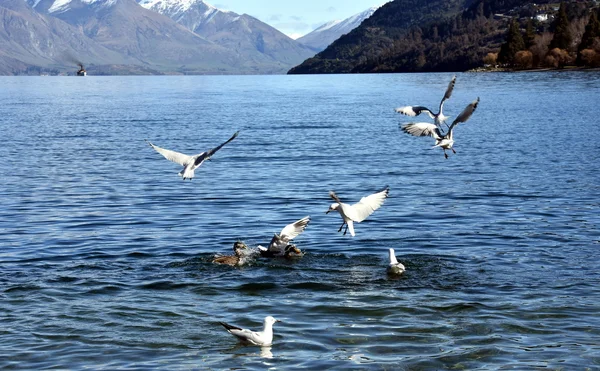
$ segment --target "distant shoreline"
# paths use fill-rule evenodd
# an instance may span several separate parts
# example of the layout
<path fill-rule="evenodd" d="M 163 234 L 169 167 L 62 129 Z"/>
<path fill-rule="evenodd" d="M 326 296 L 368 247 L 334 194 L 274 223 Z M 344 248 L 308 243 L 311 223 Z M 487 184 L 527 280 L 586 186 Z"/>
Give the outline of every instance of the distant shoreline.
<path fill-rule="evenodd" d="M 465 71 L 466 72 L 480 73 L 493 72 L 536 72 L 559 71 L 600 71 L 600 68 L 596 67 L 584 67 L 572 66 L 568 66 L 563 68 L 538 68 L 520 69 L 516 69 L 504 67 L 480 67 Z"/>

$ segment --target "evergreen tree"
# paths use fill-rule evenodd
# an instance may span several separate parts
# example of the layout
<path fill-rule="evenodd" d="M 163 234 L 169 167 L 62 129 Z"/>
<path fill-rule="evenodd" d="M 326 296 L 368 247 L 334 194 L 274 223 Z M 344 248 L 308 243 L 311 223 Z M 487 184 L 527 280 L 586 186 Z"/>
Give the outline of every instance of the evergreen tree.
<path fill-rule="evenodd" d="M 535 45 L 536 30 L 533 24 L 533 20 L 529 18 L 526 28 L 524 39 L 526 49 L 528 49 Z"/>
<path fill-rule="evenodd" d="M 570 24 L 567 15 L 565 2 L 561 2 L 559 10 L 555 20 L 552 26 L 554 30 L 554 35 L 549 47 L 550 50 L 557 48 L 565 50 L 569 50 L 572 40 L 572 36 L 569 30 L 569 26 Z"/>
<path fill-rule="evenodd" d="M 589 48 L 593 45 L 594 38 L 600 37 L 600 22 L 597 15 L 596 11 L 592 10 L 590 16 L 588 23 L 586 26 L 584 34 L 583 34 L 581 42 L 578 47 L 578 52 L 584 49 Z"/>
<path fill-rule="evenodd" d="M 525 49 L 525 43 L 519 28 L 519 25 L 516 19 L 512 19 L 510 23 L 507 36 L 506 41 L 501 47 L 500 51 L 498 55 L 498 63 L 505 63 L 510 65 L 514 65 L 514 57 L 517 52 Z"/>

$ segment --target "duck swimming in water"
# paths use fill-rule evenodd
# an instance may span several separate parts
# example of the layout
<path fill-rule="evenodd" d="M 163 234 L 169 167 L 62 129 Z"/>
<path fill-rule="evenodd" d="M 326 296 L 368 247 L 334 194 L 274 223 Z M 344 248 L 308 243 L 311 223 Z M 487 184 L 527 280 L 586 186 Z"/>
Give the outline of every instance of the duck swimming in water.
<path fill-rule="evenodd" d="M 242 241 L 238 241 L 234 243 L 233 249 L 235 255 L 221 256 L 217 257 L 212 261 L 213 263 L 231 265 L 231 266 L 242 265 L 244 254 L 244 250 L 248 249 L 246 245 Z"/>

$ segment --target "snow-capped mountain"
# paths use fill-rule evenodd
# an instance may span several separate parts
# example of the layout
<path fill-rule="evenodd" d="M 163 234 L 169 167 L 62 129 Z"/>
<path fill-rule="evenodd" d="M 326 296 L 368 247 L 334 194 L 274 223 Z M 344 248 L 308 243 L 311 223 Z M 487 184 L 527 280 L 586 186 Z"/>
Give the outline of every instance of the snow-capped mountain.
<path fill-rule="evenodd" d="M 208 22 L 214 17 L 222 13 L 227 13 L 216 8 L 211 5 L 206 3 L 201 0 L 138 0 L 138 3 L 145 8 L 167 16 L 187 28 L 193 31 L 202 24 Z"/>
<path fill-rule="evenodd" d="M 362 12 L 343 20 L 336 20 L 328 22 L 307 34 L 297 39 L 301 43 L 308 46 L 316 51 L 322 51 L 334 41 L 344 34 L 349 32 L 360 25 L 362 21 L 370 17 L 380 6 L 372 7 Z"/>
<path fill-rule="evenodd" d="M 201 0 L 137 0 L 143 7 L 169 17 L 178 23 L 204 38 L 228 49 L 245 55 L 249 61 L 263 61 L 280 65 L 283 71 L 284 66 L 299 63 L 314 55 L 314 51 L 290 38 L 276 29 L 257 19 L 246 14 L 240 15 L 234 12 L 221 10 Z"/>
<path fill-rule="evenodd" d="M 256 74 L 283 73 L 293 66 L 314 55 L 313 51 L 253 17 L 220 10 L 200 0 L 20 0 L 21 4 L 49 19 L 60 20 L 74 27 L 77 31 L 100 47 L 108 48 L 112 57 L 92 60 L 81 60 L 87 66 L 103 61 L 103 73 L 162 73 L 209 74 Z M 0 7 L 4 2 L 16 0 L 0 0 Z M 0 25 L 8 21 L 0 18 Z M 32 59 L 27 65 L 36 65 Z M 38 41 L 43 44 L 48 42 L 44 39 Z M 75 53 L 77 58 L 82 53 Z M 19 65 L 15 60 L 12 65 Z M 128 61 L 127 66 L 121 63 Z"/>
<path fill-rule="evenodd" d="M 53 17 L 39 13 L 22 0 L 1 0 L 0 5 L 0 74 L 7 75 L 26 73 L 38 74 L 44 71 L 51 71 L 55 73 L 73 73 L 79 68 L 77 64 L 81 62 L 87 64 L 90 60 L 97 64 L 117 64 L 122 65 L 134 63 L 134 59 L 119 54 L 103 46 L 86 36 L 81 30 Z"/>
<path fill-rule="evenodd" d="M 134 0 L 25 0 L 39 12 L 57 18 L 82 30 L 85 35 L 106 48 L 135 60 L 138 65 L 152 68 L 159 71 L 193 73 L 243 73 L 236 71 L 240 62 L 235 53 L 211 42 L 190 31 L 167 17 L 143 8 Z M 82 61 L 89 64 L 95 61 Z"/>
<path fill-rule="evenodd" d="M 34 73 L 38 71 L 69 71 L 73 66 L 73 60 L 79 60 L 95 73 L 174 73 L 197 74 L 255 74 L 284 73 L 293 66 L 314 55 L 314 51 L 259 20 L 248 15 L 221 10 L 200 0 L 0 0 L 0 38 L 3 37 L 2 24 L 6 35 L 0 42 L 0 73 Z M 22 19 L 22 24 L 15 24 L 14 19 Z"/>
<path fill-rule="evenodd" d="M 28 4 L 39 12 L 54 15 L 71 10 L 84 8 L 88 6 L 103 7 L 110 7 L 116 4 L 117 0 L 25 0 Z"/>

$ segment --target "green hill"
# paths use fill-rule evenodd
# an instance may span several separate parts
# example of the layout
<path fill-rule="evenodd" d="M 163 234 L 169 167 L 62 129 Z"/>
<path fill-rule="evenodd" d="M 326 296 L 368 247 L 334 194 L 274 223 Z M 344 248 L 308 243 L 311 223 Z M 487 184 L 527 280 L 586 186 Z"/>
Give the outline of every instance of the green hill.
<path fill-rule="evenodd" d="M 529 21 L 533 22 L 538 45 L 529 45 L 543 57 L 548 51 L 548 45 L 542 45 L 551 34 L 552 21 L 560 3 L 541 0 L 532 1 L 514 0 L 395 0 L 383 6 L 357 28 L 332 43 L 327 49 L 290 70 L 288 74 L 319 73 L 357 73 L 463 71 L 482 66 L 486 55 L 497 53 L 506 39 L 510 19 L 518 19 L 521 29 L 525 29 Z M 573 30 L 579 30 L 589 15 L 589 9 L 597 5 L 597 1 L 569 1 L 567 7 Z"/>

